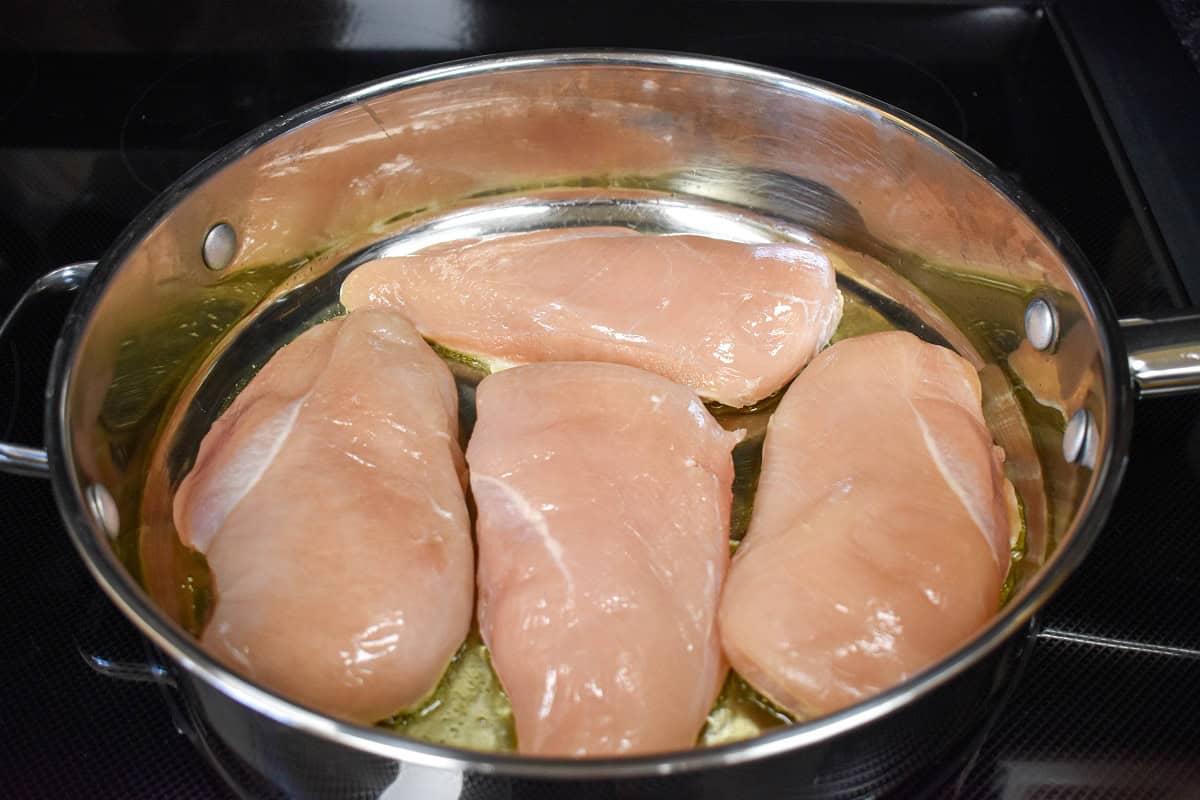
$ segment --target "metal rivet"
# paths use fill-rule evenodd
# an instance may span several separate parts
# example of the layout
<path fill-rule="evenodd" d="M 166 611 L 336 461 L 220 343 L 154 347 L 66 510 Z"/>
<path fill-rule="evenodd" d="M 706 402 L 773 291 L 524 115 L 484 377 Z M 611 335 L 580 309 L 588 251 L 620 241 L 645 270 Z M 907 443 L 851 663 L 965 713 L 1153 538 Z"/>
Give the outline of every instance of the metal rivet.
<path fill-rule="evenodd" d="M 209 269 L 216 270 L 222 270 L 230 264 L 236 254 L 238 244 L 236 231 L 230 224 L 223 222 L 212 225 L 205 236 L 202 247 L 202 255 L 204 262 Z"/>
<path fill-rule="evenodd" d="M 96 484 L 89 487 L 85 492 L 92 514 L 105 530 L 110 538 L 115 538 L 120 531 L 120 518 L 116 503 L 107 489 L 103 485 Z"/>
<path fill-rule="evenodd" d="M 1086 409 L 1079 409 L 1069 420 L 1064 431 L 1062 446 L 1064 459 L 1069 463 L 1094 467 L 1096 429 L 1091 413 Z"/>
<path fill-rule="evenodd" d="M 1052 349 L 1057 342 L 1059 329 L 1057 312 L 1054 306 L 1046 299 L 1039 297 L 1030 301 L 1025 311 L 1024 318 L 1025 334 L 1031 345 L 1038 351 L 1047 351 Z"/>

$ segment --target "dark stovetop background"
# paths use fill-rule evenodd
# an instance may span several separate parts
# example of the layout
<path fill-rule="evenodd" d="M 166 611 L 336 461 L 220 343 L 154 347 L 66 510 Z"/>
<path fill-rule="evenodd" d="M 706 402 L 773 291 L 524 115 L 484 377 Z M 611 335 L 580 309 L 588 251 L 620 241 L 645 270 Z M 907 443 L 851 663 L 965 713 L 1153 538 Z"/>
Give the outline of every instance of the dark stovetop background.
<path fill-rule="evenodd" d="M 1200 77 L 1155 4 L 1061 2 L 1051 7 L 963 2 L 904 4 L 564 2 L 486 3 L 469 0 L 412 0 L 391 6 L 381 2 L 148 4 L 113 2 L 21 2 L 0 15 L 0 309 L 6 310 L 34 276 L 64 263 L 97 257 L 151 198 L 194 162 L 257 124 L 317 97 L 391 72 L 476 53 L 564 46 L 649 47 L 731 56 L 794 70 L 852 87 L 914 112 L 978 148 L 1049 208 L 1081 245 L 1123 314 L 1184 305 L 1200 297 L 1200 101 Z M 927 787 L 933 797 L 1200 797 L 1200 483 L 1200 401 L 1186 398 L 1139 403 L 1131 464 L 1113 516 L 1090 558 L 1043 614 L 1044 631 L 1010 703 L 961 762 L 948 765 Z M 37 480 L 0 477 L 0 727 L 0 784 L 8 797 L 229 797 L 228 789 L 176 726 L 161 688 L 104 677 L 89 667 L 89 656 L 135 660 L 143 654 L 138 636 L 92 584 L 59 524 L 48 485 Z M 0 438 L 38 442 L 44 374 L 63 306 L 49 301 L 24 318 L 0 349 Z"/>

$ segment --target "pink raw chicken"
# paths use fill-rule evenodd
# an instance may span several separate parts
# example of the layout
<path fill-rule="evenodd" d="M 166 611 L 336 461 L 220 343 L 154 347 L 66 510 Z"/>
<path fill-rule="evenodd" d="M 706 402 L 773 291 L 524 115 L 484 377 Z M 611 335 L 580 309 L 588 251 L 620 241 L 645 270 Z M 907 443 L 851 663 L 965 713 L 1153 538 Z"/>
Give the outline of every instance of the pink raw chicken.
<path fill-rule="evenodd" d="M 449 370 L 408 322 L 392 311 L 367 310 L 320 324 L 280 350 L 244 389 L 203 440 L 195 466 L 176 492 L 174 516 L 182 541 L 206 554 L 216 583 L 216 606 L 202 639 L 204 647 L 230 667 L 297 701 L 331 714 L 370 724 L 420 702 L 434 687 L 469 628 L 473 597 L 473 552 L 463 484 L 463 461 L 457 438 L 457 393 Z"/>
<path fill-rule="evenodd" d="M 994 444 L 982 417 L 980 383 L 974 369 L 957 354 L 900 331 L 845 339 L 818 356 L 788 390 L 770 422 L 751 526 L 733 561 L 719 610 L 722 641 L 733 668 L 773 702 L 802 716 L 824 715 L 887 689 L 933 663 L 963 643 L 995 614 L 1010 559 L 1010 535 L 1016 522 L 1015 495 L 1002 470 L 1003 453 Z"/>
<path fill-rule="evenodd" d="M 718 599 L 728 561 L 728 530 L 733 472 L 731 450 L 742 434 L 724 431 L 690 390 L 644 371 L 626 366 L 596 363 L 551 363 L 521 367 L 489 376 L 477 388 L 478 421 L 467 451 L 477 509 L 479 620 L 493 663 L 513 706 L 521 752 L 574 757 L 669 751 L 693 746 L 727 672 L 714 623 Z"/>
<path fill-rule="evenodd" d="M 842 301 L 829 255 L 813 244 L 744 244 L 693 235 L 645 236 L 626 229 L 597 227 L 553 230 L 437 245 L 410 256 L 382 259 L 361 266 L 347 277 L 340 296 L 347 309 L 376 304 L 402 309 L 427 338 L 451 349 L 478 356 L 495 368 L 529 362 L 590 360 L 620 363 L 647 369 L 693 388 L 700 396 L 733 406 L 747 406 L 781 389 L 828 341 L 841 317 Z"/>

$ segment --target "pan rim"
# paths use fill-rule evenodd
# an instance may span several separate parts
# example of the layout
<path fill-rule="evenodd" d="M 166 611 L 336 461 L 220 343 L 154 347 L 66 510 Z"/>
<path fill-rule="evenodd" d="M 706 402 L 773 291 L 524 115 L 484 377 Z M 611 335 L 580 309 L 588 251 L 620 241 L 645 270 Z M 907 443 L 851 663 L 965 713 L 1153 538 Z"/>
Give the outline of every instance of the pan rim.
<path fill-rule="evenodd" d="M 1039 205 L 1007 180 L 988 160 L 954 137 L 888 104 L 819 80 L 735 60 L 663 51 L 590 49 L 524 52 L 471 58 L 394 75 L 330 96 L 274 119 L 209 156 L 164 191 L 115 240 L 72 309 L 57 341 L 50 371 L 50 398 L 46 410 L 47 448 L 55 497 L 72 541 L 98 585 L 143 634 L 185 670 L 234 701 L 287 726 L 358 751 L 424 766 L 524 778 L 571 779 L 622 779 L 661 776 L 756 761 L 822 743 L 875 722 L 952 680 L 1023 630 L 1033 616 L 1082 561 L 1110 511 L 1125 465 L 1132 426 L 1132 390 L 1115 316 L 1105 290 L 1072 240 Z M 678 70 L 702 76 L 747 80 L 854 108 L 883 118 L 942 149 L 978 175 L 1029 218 L 1066 265 L 1096 328 L 1108 414 L 1090 487 L 1061 545 L 1024 592 L 1007 605 L 981 632 L 954 653 L 893 688 L 843 711 L 727 745 L 636 757 L 576 760 L 480 752 L 410 740 L 385 730 L 337 720 L 283 698 L 217 663 L 200 648 L 198 641 L 162 613 L 116 557 L 91 518 L 73 464 L 67 404 L 84 331 L 112 276 L 141 242 L 195 188 L 213 174 L 282 134 L 365 100 L 430 83 L 489 73 L 565 67 L 643 67 Z"/>

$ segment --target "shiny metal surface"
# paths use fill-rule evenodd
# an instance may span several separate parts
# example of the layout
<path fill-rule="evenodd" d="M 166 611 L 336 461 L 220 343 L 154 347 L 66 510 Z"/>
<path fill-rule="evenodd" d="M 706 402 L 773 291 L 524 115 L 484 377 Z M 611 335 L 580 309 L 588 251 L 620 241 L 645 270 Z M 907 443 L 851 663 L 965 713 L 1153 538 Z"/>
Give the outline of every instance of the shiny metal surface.
<path fill-rule="evenodd" d="M 1090 411 L 1086 409 L 1079 409 L 1068 421 L 1063 435 L 1062 446 L 1063 459 L 1070 464 L 1094 465 L 1096 449 L 1096 439 L 1095 428 Z"/>
<path fill-rule="evenodd" d="M 87 488 L 85 493 L 92 513 L 96 521 L 110 537 L 114 538 L 120 533 L 120 516 L 115 500 L 105 487 L 99 484 L 95 484 Z"/>
<path fill-rule="evenodd" d="M 1200 314 L 1190 313 L 1123 319 L 1120 322 L 1128 353 L 1130 372 L 1139 395 L 1144 397 L 1165 396 L 1196 391 L 1200 386 Z"/>
<path fill-rule="evenodd" d="M 1038 297 L 1030 301 L 1026 308 L 1024 316 L 1024 328 L 1026 337 L 1035 350 L 1042 351 L 1050 350 L 1056 345 L 1058 337 L 1058 324 L 1057 311 L 1047 299 Z"/>
<path fill-rule="evenodd" d="M 50 476 L 47 456 L 44 450 L 32 447 L 0 442 L 0 472 L 21 476 L 46 478 Z"/>
<path fill-rule="evenodd" d="M 97 262 L 81 262 L 59 268 L 40 277 L 21 296 L 0 322 L 0 341 L 2 341 L 12 324 L 28 305 L 41 295 L 77 291 L 91 274 Z M 33 447 L 0 442 L 0 472 L 33 477 L 48 477 L 50 473 L 46 451 Z"/>
<path fill-rule="evenodd" d="M 54 491 L 75 543 L 102 588 L 137 626 L 231 712 L 277 722 L 294 747 L 320 754 L 320 742 L 355 753 L 471 774 L 530 778 L 627 780 L 763 762 L 774 757 L 813 761 L 847 735 L 862 734 L 901 712 L 913 715 L 990 660 L 1028 621 L 1083 557 L 1109 507 L 1124 463 L 1129 434 L 1131 390 L 1113 313 L 1077 251 L 1055 225 L 978 155 L 899 112 L 833 87 L 745 64 L 689 56 L 605 52 L 523 55 L 458 63 L 384 80 L 285 116 L 210 158 L 163 195 L 117 242 L 72 312 L 54 361 L 47 424 Z M 925 302 L 944 312 L 950 336 L 968 337 L 984 367 L 1005 357 L 979 330 L 1020 331 L 1024 306 L 1035 295 L 1055 296 L 1065 340 L 1075 337 L 1069 369 L 1058 353 L 1009 367 L 1019 380 L 1049 382 L 1045 396 L 1076 398 L 1090 412 L 1096 439 L 1094 469 L 1049 463 L 1047 452 L 1060 453 L 1066 409 L 1042 405 L 1031 438 L 1043 464 L 1058 548 L 1030 564 L 1015 597 L 977 638 L 939 664 L 854 708 L 737 744 L 652 757 L 581 762 L 475 753 L 401 739 L 382 730 L 352 725 L 304 709 L 217 664 L 136 582 L 126 561 L 147 464 L 162 413 L 212 354 L 260 313 L 288 303 L 349 255 L 402 228 L 482 199 L 556 188 L 602 196 L 612 187 L 641 190 L 664 199 L 720 202 L 812 230 L 889 267 L 878 289 L 902 306 Z M 208 270 L 195 245 L 217 218 L 237 228 L 242 244 L 227 272 Z M 114 548 L 88 511 L 83 488 L 98 483 L 111 490 L 126 525 Z M 970 708 L 977 699 L 955 694 L 953 706 Z M 145 503 L 169 501 L 148 491 Z"/>
<path fill-rule="evenodd" d="M 205 235 L 202 245 L 202 258 L 206 266 L 210 269 L 216 271 L 222 270 L 232 262 L 236 254 L 238 241 L 236 232 L 232 226 L 224 222 L 220 222 L 213 225 Z"/>

